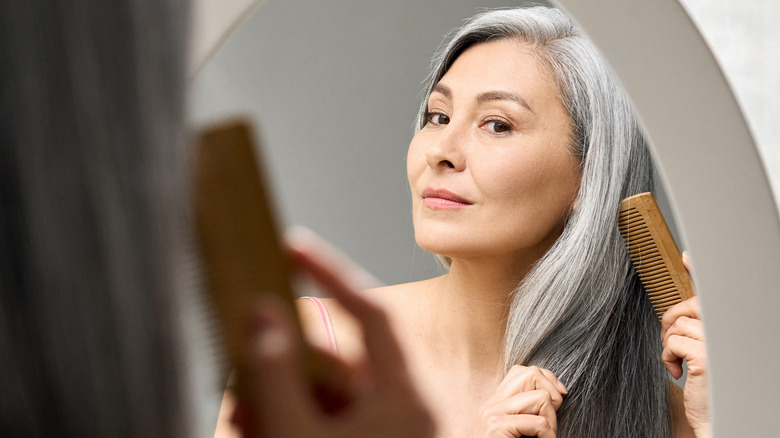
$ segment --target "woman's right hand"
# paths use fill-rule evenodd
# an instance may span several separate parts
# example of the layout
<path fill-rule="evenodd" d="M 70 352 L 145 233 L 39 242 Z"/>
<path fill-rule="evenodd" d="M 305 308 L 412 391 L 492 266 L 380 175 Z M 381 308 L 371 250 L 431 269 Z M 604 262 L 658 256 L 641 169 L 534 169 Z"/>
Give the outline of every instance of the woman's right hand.
<path fill-rule="evenodd" d="M 366 274 L 314 236 L 310 234 L 291 242 L 290 249 L 299 269 L 309 274 L 356 318 L 363 330 L 366 354 L 365 359 L 353 364 L 326 352 L 319 352 L 319 364 L 327 369 L 318 376 L 330 380 L 318 382 L 338 396 L 336 405 L 329 399 L 315 396 L 315 389 L 301 365 L 302 346 L 297 342 L 297 329 L 291 309 L 274 296 L 267 297 L 254 309 L 251 333 L 253 341 L 248 347 L 248 364 L 239 371 L 245 396 L 241 398 L 234 419 L 245 437 L 275 438 L 280 437 L 343 438 L 395 438 L 399 437 L 426 438 L 433 436 L 433 420 L 411 379 L 400 347 L 390 327 L 386 313 L 358 292 L 365 286 Z"/>
<path fill-rule="evenodd" d="M 567 393 L 567 389 L 551 371 L 537 367 L 527 367 L 516 365 L 506 375 L 493 396 L 482 405 L 469 433 L 472 438 L 500 437 L 513 438 L 521 436 L 536 436 L 540 438 L 555 438 L 557 430 L 557 417 L 556 412 L 563 402 L 563 395 Z"/>

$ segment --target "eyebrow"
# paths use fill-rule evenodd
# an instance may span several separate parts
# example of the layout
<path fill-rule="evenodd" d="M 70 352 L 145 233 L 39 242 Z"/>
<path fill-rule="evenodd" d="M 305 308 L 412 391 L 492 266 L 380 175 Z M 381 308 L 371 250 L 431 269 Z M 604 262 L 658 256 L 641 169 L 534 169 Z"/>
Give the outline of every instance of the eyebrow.
<path fill-rule="evenodd" d="M 443 95 L 448 98 L 452 98 L 452 93 L 449 87 L 446 86 L 439 83 L 437 83 L 433 88 L 431 92 L 431 93 L 436 92 L 437 92 Z"/>
<path fill-rule="evenodd" d="M 480 103 L 484 103 L 497 100 L 508 100 L 513 101 L 520 105 L 524 107 L 533 113 L 533 111 L 525 100 L 514 92 L 504 91 L 491 91 L 480 94 L 476 100 Z"/>
<path fill-rule="evenodd" d="M 508 91 L 490 91 L 480 94 L 477 98 L 477 102 L 481 104 L 492 101 L 501 100 L 510 100 L 522 106 L 535 114 L 535 113 L 524 99 L 515 93 Z M 437 92 L 448 98 L 452 98 L 452 92 L 450 88 L 441 84 L 436 84 L 432 90 L 432 93 Z"/>

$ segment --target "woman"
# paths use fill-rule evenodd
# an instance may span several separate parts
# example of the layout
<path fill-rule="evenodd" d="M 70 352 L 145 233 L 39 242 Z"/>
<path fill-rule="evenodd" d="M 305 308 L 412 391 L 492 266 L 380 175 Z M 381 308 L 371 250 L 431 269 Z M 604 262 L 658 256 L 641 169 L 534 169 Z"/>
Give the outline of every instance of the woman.
<path fill-rule="evenodd" d="M 387 312 L 422 394 L 434 411 L 440 436 L 648 437 L 708 435 L 705 353 L 696 301 L 681 304 L 665 316 L 663 345 L 658 322 L 631 266 L 616 225 L 617 205 L 622 198 L 652 189 L 652 165 L 630 105 L 591 44 L 561 12 L 543 7 L 490 12 L 476 17 L 459 30 L 435 58 L 420 112 L 418 130 L 410 145 L 407 166 L 412 195 L 415 233 L 419 246 L 442 257 L 449 270 L 445 275 L 425 281 L 371 290 L 367 294 Z M 364 346 L 359 331 L 335 303 L 326 302 L 326 313 L 304 300 L 300 305 L 306 330 L 315 343 L 325 346 L 333 336 L 342 356 L 359 360 Z M 682 397 L 670 386 L 664 364 L 676 375 L 681 357 L 694 364 L 685 389 L 685 411 L 674 408 Z M 334 330 L 332 335 L 319 321 L 330 314 Z"/>

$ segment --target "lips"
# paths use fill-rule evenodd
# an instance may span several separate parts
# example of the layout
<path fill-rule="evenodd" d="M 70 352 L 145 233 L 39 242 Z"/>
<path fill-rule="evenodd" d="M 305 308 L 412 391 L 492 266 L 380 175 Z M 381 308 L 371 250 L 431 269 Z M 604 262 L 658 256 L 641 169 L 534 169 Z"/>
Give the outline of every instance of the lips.
<path fill-rule="evenodd" d="M 422 195 L 424 205 L 432 208 L 445 209 L 460 208 L 472 205 L 471 202 L 453 193 L 443 189 L 426 188 L 423 192 Z"/>

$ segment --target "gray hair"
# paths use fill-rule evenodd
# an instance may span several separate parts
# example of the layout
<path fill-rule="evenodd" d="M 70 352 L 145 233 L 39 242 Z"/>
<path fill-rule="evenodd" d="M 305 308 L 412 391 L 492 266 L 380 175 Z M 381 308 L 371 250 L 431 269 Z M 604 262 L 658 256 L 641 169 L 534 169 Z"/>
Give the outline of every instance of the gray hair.
<path fill-rule="evenodd" d="M 418 120 L 418 130 L 426 123 L 424 115 L 429 94 L 458 56 L 470 46 L 497 39 L 512 38 L 531 45 L 556 81 L 561 101 L 572 120 L 572 149 L 581 159 L 582 177 L 574 211 L 568 219 L 563 233 L 526 276 L 512 296 L 505 336 L 505 370 L 516 364 L 540 366 L 552 370 L 570 389 L 558 414 L 558 437 L 656 437 L 669 435 L 669 418 L 666 394 L 668 381 L 660 356 L 659 323 L 631 265 L 617 226 L 617 209 L 621 198 L 653 189 L 653 169 L 641 130 L 628 100 L 592 44 L 562 12 L 545 6 L 485 12 L 468 21 L 435 56 Z"/>
<path fill-rule="evenodd" d="M 181 236 L 176 231 L 183 192 L 184 102 L 187 2 L 179 0 L 27 1 L 0 2 L 0 227 L 0 418 L 1 437 L 93 436 L 156 437 L 190 436 L 182 372 L 176 292 L 181 290 L 173 266 Z"/>

